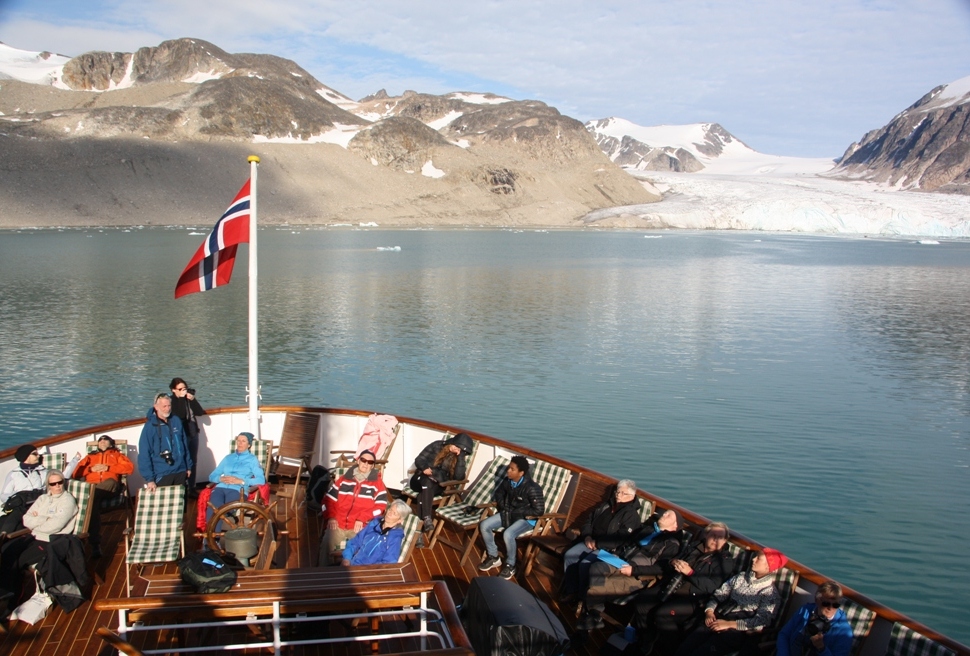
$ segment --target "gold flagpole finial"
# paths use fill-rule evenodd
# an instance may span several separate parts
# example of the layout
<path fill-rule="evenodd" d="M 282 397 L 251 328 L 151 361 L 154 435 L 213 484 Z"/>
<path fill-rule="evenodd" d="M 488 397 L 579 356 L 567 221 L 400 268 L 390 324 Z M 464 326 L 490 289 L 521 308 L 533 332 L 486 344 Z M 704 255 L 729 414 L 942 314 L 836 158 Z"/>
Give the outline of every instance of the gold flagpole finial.
<path fill-rule="evenodd" d="M 260 162 L 260 158 L 255 155 L 251 155 L 247 158 L 247 162 L 259 164 Z"/>

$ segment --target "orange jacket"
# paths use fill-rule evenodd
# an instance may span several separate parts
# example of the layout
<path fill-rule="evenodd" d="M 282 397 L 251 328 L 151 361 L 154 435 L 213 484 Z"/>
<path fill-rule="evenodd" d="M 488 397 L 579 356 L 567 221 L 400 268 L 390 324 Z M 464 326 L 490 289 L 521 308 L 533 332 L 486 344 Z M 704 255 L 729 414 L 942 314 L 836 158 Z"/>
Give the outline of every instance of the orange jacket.
<path fill-rule="evenodd" d="M 82 479 L 89 483 L 97 484 L 106 479 L 113 479 L 118 480 L 121 475 L 129 475 L 133 473 L 134 467 L 132 461 L 116 449 L 109 449 L 103 452 L 99 451 L 88 454 L 79 463 L 73 473 L 72 478 L 77 479 Z M 91 471 L 91 467 L 98 464 L 108 464 L 108 471 L 97 472 Z"/>

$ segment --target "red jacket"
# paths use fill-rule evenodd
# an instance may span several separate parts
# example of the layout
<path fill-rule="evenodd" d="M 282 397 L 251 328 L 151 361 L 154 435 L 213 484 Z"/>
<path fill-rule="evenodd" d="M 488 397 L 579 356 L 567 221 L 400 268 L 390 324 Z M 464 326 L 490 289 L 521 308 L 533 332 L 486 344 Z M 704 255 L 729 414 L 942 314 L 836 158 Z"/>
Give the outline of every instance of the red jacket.
<path fill-rule="evenodd" d="M 132 461 L 116 449 L 109 449 L 103 452 L 97 451 L 89 454 L 80 461 L 72 474 L 72 478 L 96 484 L 106 479 L 118 480 L 121 475 L 129 475 L 133 473 L 134 467 Z M 108 471 L 94 472 L 89 469 L 96 464 L 108 464 Z"/>
<path fill-rule="evenodd" d="M 374 518 L 383 514 L 388 502 L 387 492 L 379 473 L 374 469 L 365 481 L 358 482 L 354 477 L 357 467 L 353 467 L 332 485 L 324 499 L 324 520 L 335 519 L 341 529 L 352 530 L 356 521 L 360 521 L 365 525 Z"/>

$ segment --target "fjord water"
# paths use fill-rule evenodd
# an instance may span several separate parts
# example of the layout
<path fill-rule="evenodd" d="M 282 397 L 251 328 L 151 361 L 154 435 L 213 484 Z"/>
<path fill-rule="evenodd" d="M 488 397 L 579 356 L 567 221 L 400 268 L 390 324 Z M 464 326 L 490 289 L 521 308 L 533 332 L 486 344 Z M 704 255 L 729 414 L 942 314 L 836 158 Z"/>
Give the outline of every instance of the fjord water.
<path fill-rule="evenodd" d="M 450 423 L 528 445 L 623 478 L 728 525 L 962 641 L 970 644 L 970 568 L 966 568 L 970 490 L 970 244 L 720 233 L 285 230 L 260 231 L 261 380 L 264 402 L 363 408 Z M 0 234 L 0 444 L 5 447 L 83 426 L 144 415 L 152 397 L 176 374 L 189 380 L 206 407 L 246 404 L 246 252 L 240 252 L 231 286 L 173 301 L 174 282 L 203 237 L 184 229 L 6 232 Z"/>

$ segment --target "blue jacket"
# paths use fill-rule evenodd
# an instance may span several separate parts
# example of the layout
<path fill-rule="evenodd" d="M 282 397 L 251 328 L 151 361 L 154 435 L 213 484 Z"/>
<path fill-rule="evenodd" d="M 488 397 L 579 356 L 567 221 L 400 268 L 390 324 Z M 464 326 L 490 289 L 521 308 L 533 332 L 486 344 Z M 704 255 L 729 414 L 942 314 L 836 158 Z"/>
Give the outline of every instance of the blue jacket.
<path fill-rule="evenodd" d="M 396 563 L 400 555 L 403 542 L 404 534 L 403 525 L 396 526 L 385 533 L 382 528 L 382 517 L 377 517 L 370 521 L 359 533 L 349 540 L 343 553 L 343 559 L 350 561 L 351 565 L 366 565 L 386 563 Z"/>
<path fill-rule="evenodd" d="M 780 631 L 777 642 L 777 656 L 803 656 L 803 646 L 807 645 L 809 649 L 808 653 L 820 656 L 848 656 L 851 650 L 853 638 L 852 628 L 843 609 L 839 609 L 831 622 L 830 629 L 824 635 L 824 649 L 817 653 L 809 638 L 805 636 L 803 631 L 809 620 L 815 614 L 816 603 L 808 603 L 801 607 L 792 617 Z"/>
<path fill-rule="evenodd" d="M 248 451 L 241 453 L 234 451 L 223 458 L 219 464 L 209 477 L 210 482 L 217 483 L 217 487 L 237 490 L 241 487 L 247 488 L 254 485 L 261 485 L 265 483 L 265 478 L 263 469 L 255 455 Z M 241 478 L 247 482 L 242 486 L 229 484 L 220 482 L 220 477 L 225 475 Z"/>
<path fill-rule="evenodd" d="M 142 430 L 139 441 L 138 464 L 139 472 L 146 482 L 157 482 L 164 476 L 186 472 L 193 469 L 194 464 L 187 448 L 184 430 L 180 418 L 171 415 L 167 423 L 161 422 L 153 407 L 148 413 L 146 423 Z M 161 451 L 170 450 L 174 462 L 170 466 L 160 455 Z"/>

